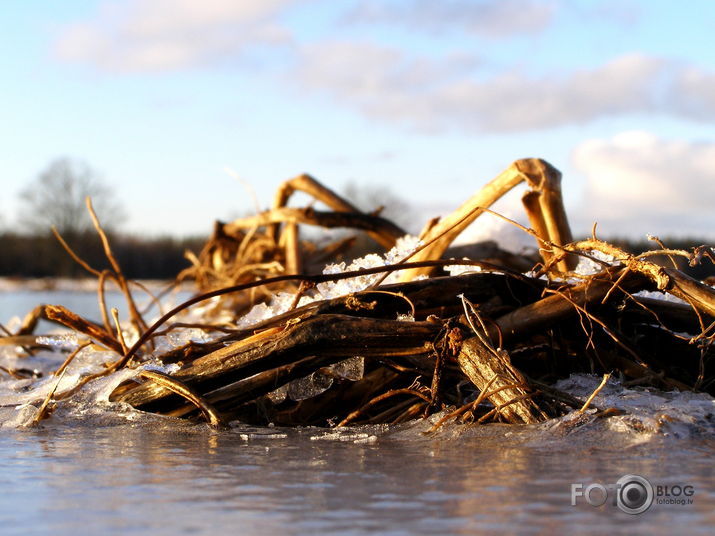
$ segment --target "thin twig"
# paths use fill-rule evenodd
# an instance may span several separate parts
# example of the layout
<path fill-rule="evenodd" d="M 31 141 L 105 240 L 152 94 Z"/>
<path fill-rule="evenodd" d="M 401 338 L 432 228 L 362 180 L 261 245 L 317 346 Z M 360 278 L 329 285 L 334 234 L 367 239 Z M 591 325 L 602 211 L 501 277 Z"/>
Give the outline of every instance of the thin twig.
<path fill-rule="evenodd" d="M 121 345 L 123 353 L 127 353 L 127 347 L 125 341 L 123 332 L 120 323 L 119 316 L 117 308 L 112 308 L 111 313 L 113 320 L 115 324 L 117 339 Z"/>
<path fill-rule="evenodd" d="M 105 255 L 110 263 L 114 270 L 117 282 L 126 299 L 129 310 L 130 317 L 132 322 L 139 333 L 146 330 L 147 326 L 137 308 L 133 297 L 122 271 L 121 267 L 113 253 L 107 236 L 101 225 L 92 205 L 91 198 L 88 196 L 85 201 L 90 217 L 102 243 Z"/>
<path fill-rule="evenodd" d="M 30 425 L 33 426 L 37 425 L 41 420 L 45 418 L 47 411 L 48 406 L 52 398 L 61 382 L 66 371 L 66 368 L 62 370 L 62 371 L 58 377 L 52 389 L 48 393 L 38 410 Z"/>
<path fill-rule="evenodd" d="M 430 398 L 416 389 L 403 388 L 401 389 L 394 389 L 373 398 L 359 409 L 354 411 L 344 418 L 337 426 L 338 427 L 344 426 L 358 417 L 370 407 L 388 398 L 402 394 L 406 394 L 420 398 L 429 404 L 430 402 Z"/>
<path fill-rule="evenodd" d="M 225 427 L 225 423 L 214 407 L 199 394 L 182 382 L 172 377 L 158 371 L 142 370 L 139 373 L 140 376 L 151 380 L 163 387 L 183 397 L 199 408 L 207 421 L 216 428 Z"/>
<path fill-rule="evenodd" d="M 584 413 L 591 403 L 600 392 L 604 388 L 611 376 L 611 372 L 606 374 L 604 374 L 603 378 L 600 384 L 593 392 L 588 398 L 583 405 L 578 411 L 578 413 Z"/>
<path fill-rule="evenodd" d="M 51 230 L 54 235 L 71 258 L 87 271 L 96 277 L 100 277 L 100 271 L 93 268 L 86 262 L 77 255 L 74 251 L 64 239 L 56 228 L 52 225 Z"/>

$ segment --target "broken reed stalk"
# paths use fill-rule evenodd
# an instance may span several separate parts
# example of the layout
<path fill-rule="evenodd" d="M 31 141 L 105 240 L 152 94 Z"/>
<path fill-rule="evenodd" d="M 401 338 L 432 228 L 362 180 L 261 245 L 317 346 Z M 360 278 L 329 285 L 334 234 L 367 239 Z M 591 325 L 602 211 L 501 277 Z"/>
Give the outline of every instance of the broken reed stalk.
<path fill-rule="evenodd" d="M 571 287 L 567 286 L 563 291 L 547 297 L 506 314 L 496 319 L 495 324 L 488 330 L 493 341 L 498 335 L 507 340 L 527 336 L 547 326 L 573 315 L 575 306 L 583 306 L 590 303 L 600 303 L 605 295 L 612 290 L 614 284 L 622 274 L 622 270 L 617 268 L 607 270 L 587 279 L 582 283 Z M 635 273 L 629 273 L 627 277 L 620 281 L 620 290 L 634 291 L 647 285 L 647 280 Z"/>
<path fill-rule="evenodd" d="M 300 274 L 303 270 L 303 265 L 300 252 L 299 241 L 299 228 L 296 221 L 291 220 L 286 223 L 281 235 L 280 244 L 286 252 L 286 259 L 285 274 Z"/>
<path fill-rule="evenodd" d="M 691 278 L 685 274 L 673 268 L 662 267 L 647 260 L 647 257 L 657 254 L 662 254 L 664 251 L 654 251 L 639 255 L 631 255 L 617 247 L 596 239 L 591 239 L 575 243 L 572 248 L 580 250 L 596 250 L 611 256 L 626 266 L 629 270 L 641 274 L 651 280 L 658 290 L 669 293 L 676 297 L 681 299 L 690 304 L 694 309 L 715 318 L 715 289 Z M 693 258 L 685 252 L 677 252 L 686 254 L 689 258 Z"/>
<path fill-rule="evenodd" d="M 543 160 L 535 159 L 524 159 L 514 163 L 525 175 L 532 190 L 526 193 L 522 200 L 531 223 L 536 225 L 537 234 L 551 244 L 562 246 L 571 243 L 573 239 L 564 206 L 561 191 L 561 173 L 555 168 Z M 576 266 L 577 258 L 573 255 L 568 255 L 556 263 L 556 268 L 562 272 L 568 272 Z M 546 264 L 553 258 L 554 252 L 542 245 L 539 250 Z"/>
<path fill-rule="evenodd" d="M 308 174 L 302 174 L 281 184 L 277 190 L 274 198 L 273 209 L 279 211 L 285 208 L 291 196 L 297 191 L 301 191 L 311 196 L 318 201 L 323 203 L 337 212 L 343 213 L 362 214 L 361 210 L 344 198 L 320 183 Z M 388 249 L 393 246 L 398 238 L 403 236 L 407 233 L 393 223 L 383 219 L 383 223 L 373 229 L 368 230 L 368 234 L 382 246 Z M 277 240 L 280 225 L 277 221 L 269 229 L 270 236 Z"/>
<path fill-rule="evenodd" d="M 530 206 L 530 217 L 536 217 L 540 223 L 538 230 L 545 234 L 540 238 L 561 246 L 571 242 L 571 233 L 562 203 L 560 185 L 560 173 L 548 163 L 539 159 L 524 159 L 516 161 L 503 172 L 487 184 L 455 211 L 432 226 L 420 238 L 427 243 L 439 235 L 439 239 L 413 257 L 414 261 L 440 257 L 459 234 L 488 208 L 504 195 L 522 182 L 526 182 L 533 190 L 539 193 L 539 202 Z M 429 275 L 429 269 L 419 269 L 402 274 L 403 281 L 413 279 L 419 275 Z M 575 266 L 575 260 L 570 256 L 559 264 L 563 272 Z M 552 252 L 547 252 L 545 262 L 551 258 Z"/>
<path fill-rule="evenodd" d="M 103 323 L 105 330 L 111 334 L 112 328 L 107 310 L 105 291 L 106 278 L 114 276 L 110 270 L 103 270 L 99 275 L 97 284 L 98 302 Z"/>
<path fill-rule="evenodd" d="M 514 423 L 533 424 L 547 419 L 548 415 L 531 400 L 526 379 L 512 366 L 507 352 L 503 350 L 496 350 L 488 346 L 478 337 L 473 337 L 463 342 L 458 358 L 458 362 L 461 369 L 481 393 L 493 385 L 492 394 L 485 396 L 496 407 L 500 407 L 507 421 Z"/>
<path fill-rule="evenodd" d="M 269 210 L 253 216 L 237 219 L 223 225 L 223 232 L 230 235 L 246 229 L 283 224 L 305 224 L 327 228 L 350 228 L 364 231 L 381 238 L 378 243 L 388 248 L 393 246 L 397 239 L 404 236 L 405 232 L 390 221 L 375 215 L 365 214 L 355 208 L 355 212 L 334 212 L 318 211 L 311 208 L 293 208 L 283 207 Z"/>
<path fill-rule="evenodd" d="M 103 323 L 107 338 L 113 338 L 113 330 L 107 312 L 105 296 L 105 284 L 107 278 L 113 279 L 125 297 L 130 314 L 130 320 L 139 334 L 146 329 L 146 325 L 136 306 L 135 302 L 127 281 L 116 258 L 113 253 L 107 236 L 94 210 L 90 196 L 84 200 L 92 222 L 103 246 L 105 255 L 113 269 L 100 271 L 95 269 L 77 255 L 53 225 L 51 229 L 55 237 L 75 262 L 98 279 L 98 300 Z M 23 325 L 23 329 L 33 331 L 36 324 L 37 319 L 25 318 L 27 326 Z M 119 340 L 114 342 L 119 344 Z"/>
<path fill-rule="evenodd" d="M 124 352 L 121 344 L 114 336 L 109 334 L 103 329 L 60 305 L 44 305 L 42 311 L 42 317 L 65 326 L 76 332 L 81 333 L 96 341 L 107 348 L 121 354 Z"/>
<path fill-rule="evenodd" d="M 142 377 L 151 380 L 162 387 L 184 398 L 200 409 L 209 424 L 217 428 L 222 428 L 227 426 L 216 410 L 200 395 L 177 379 L 158 371 L 142 370 L 138 373 Z"/>

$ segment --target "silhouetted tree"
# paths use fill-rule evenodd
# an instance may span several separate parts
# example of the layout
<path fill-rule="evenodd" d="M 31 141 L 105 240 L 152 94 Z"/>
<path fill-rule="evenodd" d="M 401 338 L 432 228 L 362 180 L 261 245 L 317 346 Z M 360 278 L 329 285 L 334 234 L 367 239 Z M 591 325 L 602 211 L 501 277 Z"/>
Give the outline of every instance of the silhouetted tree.
<path fill-rule="evenodd" d="M 409 230 L 414 226 L 414 219 L 411 206 L 407 202 L 388 187 L 374 184 L 364 185 L 353 182 L 348 182 L 345 186 L 343 192 L 343 196 L 360 209 L 367 212 L 371 212 L 383 207 L 383 209 L 380 213 L 381 216 L 390 220 L 402 227 Z"/>
<path fill-rule="evenodd" d="M 19 219 L 24 231 L 36 234 L 45 234 L 53 224 L 63 236 L 78 236 L 91 229 L 92 224 L 85 205 L 85 198 L 90 195 L 95 210 L 105 230 L 111 230 L 124 219 L 124 211 L 110 186 L 102 181 L 98 174 L 84 162 L 65 158 L 60 158 L 51 162 L 47 168 L 20 193 L 21 209 Z"/>

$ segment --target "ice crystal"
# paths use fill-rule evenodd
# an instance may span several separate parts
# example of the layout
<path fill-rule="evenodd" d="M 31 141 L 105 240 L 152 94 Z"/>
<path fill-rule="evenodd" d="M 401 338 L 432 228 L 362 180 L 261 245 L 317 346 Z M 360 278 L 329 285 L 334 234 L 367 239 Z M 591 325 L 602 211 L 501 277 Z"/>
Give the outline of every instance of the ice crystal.
<path fill-rule="evenodd" d="M 396 245 L 383 256 L 375 254 L 370 254 L 352 261 L 349 265 L 344 262 L 329 264 L 323 269 L 323 274 L 330 275 L 335 275 L 350 271 L 354 271 L 397 264 L 414 252 L 421 243 L 417 237 L 407 235 L 397 240 Z M 315 301 L 335 298 L 364 290 L 379 280 L 385 274 L 379 274 L 363 275 L 337 281 L 330 281 L 318 284 L 312 293 L 307 294 L 301 297 L 297 306 L 303 306 Z M 236 322 L 240 328 L 248 327 L 286 312 L 294 304 L 295 294 L 284 292 L 277 292 L 269 302 L 256 305 Z M 384 283 L 388 284 L 399 281 L 399 272 L 394 272 L 385 279 Z"/>

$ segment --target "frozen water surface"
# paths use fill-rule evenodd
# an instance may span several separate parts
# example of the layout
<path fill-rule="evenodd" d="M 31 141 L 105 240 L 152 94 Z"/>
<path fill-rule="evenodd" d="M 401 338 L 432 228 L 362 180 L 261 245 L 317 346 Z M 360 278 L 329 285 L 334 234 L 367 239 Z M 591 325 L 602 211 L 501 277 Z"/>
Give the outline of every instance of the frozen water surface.
<path fill-rule="evenodd" d="M 648 435 L 647 442 L 624 438 L 639 432 L 615 433 L 595 422 L 569 428 L 568 434 L 545 425 L 534 427 L 448 427 L 433 438 L 422 433 L 430 424 L 421 422 L 391 427 L 361 427 L 338 430 L 260 428 L 240 426 L 221 432 L 156 416 L 108 411 L 71 420 L 65 414 L 34 429 L 3 430 L 0 434 L 0 480 L 7 491 L 0 500 L 2 534 L 210 534 L 473 534 L 558 534 L 571 532 L 591 534 L 710 534 L 715 520 L 715 476 L 712 461 L 714 439 L 707 435 L 678 439 L 660 434 Z M 653 505 L 644 515 L 627 515 L 610 504 L 595 508 L 583 502 L 570 506 L 571 483 L 613 483 L 624 474 L 644 475 L 655 485 L 692 485 L 695 491 L 693 505 Z"/>
<path fill-rule="evenodd" d="M 624 415 L 599 420 L 591 413 L 573 414 L 534 426 L 444 426 L 436 435 L 424 435 L 439 416 L 398 426 L 363 426 L 338 429 L 255 427 L 234 423 L 231 429 L 219 432 L 180 420 L 142 413 L 122 404 L 110 403 L 107 398 L 115 386 L 137 374 L 136 370 L 124 370 L 91 383 L 58 407 L 53 417 L 34 427 L 26 427 L 58 379 L 47 374 L 55 370 L 78 341 L 56 332 L 47 338 L 48 350 L 21 360 L 13 347 L 0 347 L 0 365 L 45 374 L 40 378 L 16 379 L 0 375 L 0 483 L 5 491 L 0 498 L 0 526 L 2 535 L 148 534 L 164 535 L 189 534 L 473 534 L 477 533 L 710 534 L 715 523 L 715 408 L 712 396 L 628 388 L 611 381 L 593 401 L 595 406 L 619 408 Z M 630 516 L 609 503 L 597 508 L 581 502 L 571 506 L 571 484 L 612 484 L 625 474 L 643 475 L 655 485 L 694 486 L 692 505 L 655 504 L 644 514 Z M 356 380 L 362 376 L 364 363 L 360 355 L 332 366 L 321 379 L 314 375 L 279 390 L 274 396 L 309 396 L 334 377 Z M 57 392 L 71 389 L 79 379 L 118 357 L 114 353 L 88 348 L 80 352 L 57 386 Z M 601 378 L 582 374 L 562 381 L 559 387 L 583 398 L 592 392 Z M 212 335 L 191 330 L 179 331 L 161 341 L 161 350 Z M 354 281 L 343 285 L 318 288 L 321 298 L 351 291 L 372 281 Z M 51 296 L 27 302 L 21 310 L 29 310 L 39 301 L 63 303 Z M 157 361 L 142 366 L 172 372 Z M 96 298 L 88 293 L 86 303 L 96 308 Z M 4 320 L 19 312 L 0 310 Z M 265 307 L 287 307 L 286 301 Z M 365 262 L 386 262 L 382 257 Z"/>

